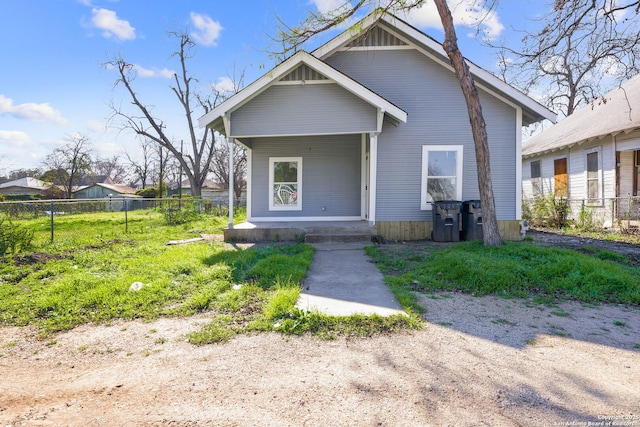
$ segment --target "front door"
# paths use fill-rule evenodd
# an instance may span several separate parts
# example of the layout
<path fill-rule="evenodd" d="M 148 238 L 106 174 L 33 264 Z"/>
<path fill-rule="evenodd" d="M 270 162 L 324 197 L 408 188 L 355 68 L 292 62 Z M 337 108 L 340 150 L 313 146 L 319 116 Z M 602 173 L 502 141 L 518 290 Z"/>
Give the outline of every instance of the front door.
<path fill-rule="evenodd" d="M 563 158 L 557 159 L 554 162 L 554 197 L 559 198 L 568 198 L 568 185 L 567 162 L 567 157 Z"/>

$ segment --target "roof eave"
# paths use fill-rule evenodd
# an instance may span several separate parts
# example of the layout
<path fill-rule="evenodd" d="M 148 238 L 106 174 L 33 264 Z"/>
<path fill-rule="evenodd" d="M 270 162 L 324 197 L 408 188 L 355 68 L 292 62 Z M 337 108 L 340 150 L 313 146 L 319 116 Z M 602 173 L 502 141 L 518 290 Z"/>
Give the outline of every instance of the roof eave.
<path fill-rule="evenodd" d="M 373 105 L 398 122 L 407 122 L 407 113 L 403 110 L 359 83 L 304 51 L 300 51 L 254 82 L 242 91 L 227 100 L 197 120 L 200 127 L 210 126 L 219 131 L 223 130 L 226 135 L 229 131 L 224 124 L 224 117 L 268 88 L 273 83 L 301 64 L 309 66 L 360 98 Z"/>
<path fill-rule="evenodd" d="M 389 13 L 376 9 L 358 23 L 326 43 L 312 52 L 313 56 L 320 59 L 326 58 L 337 50 L 357 37 L 381 20 L 403 32 L 441 57 L 445 63 L 450 64 L 449 59 L 441 44 L 413 26 Z M 471 73 L 475 79 L 482 81 L 501 92 L 523 108 L 523 125 L 527 125 L 547 119 L 554 123 L 557 119 L 557 114 L 487 71 L 465 58 Z"/>

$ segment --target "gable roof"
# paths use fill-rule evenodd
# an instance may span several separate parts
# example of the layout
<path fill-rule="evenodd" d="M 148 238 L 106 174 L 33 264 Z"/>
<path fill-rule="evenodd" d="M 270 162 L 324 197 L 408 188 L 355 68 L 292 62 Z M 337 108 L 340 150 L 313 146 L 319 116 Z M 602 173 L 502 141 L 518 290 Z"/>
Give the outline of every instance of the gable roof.
<path fill-rule="evenodd" d="M 349 44 L 366 34 L 369 29 L 381 24 L 391 30 L 391 36 L 395 38 L 394 30 L 400 31 L 399 37 L 405 36 L 412 43 L 421 48 L 423 52 L 452 72 L 454 71 L 449 59 L 441 44 L 431 37 L 404 21 L 381 9 L 376 9 L 366 17 L 322 46 L 312 52 L 313 56 L 323 60 L 330 56 L 336 51 L 344 47 L 350 48 Z M 496 92 L 514 104 L 520 106 L 523 111 L 523 125 L 527 125 L 541 121 L 545 119 L 555 122 L 557 115 L 549 109 L 482 68 L 465 58 L 475 82 L 479 87 Z M 387 42 L 389 46 L 406 44 L 401 40 L 391 40 Z"/>
<path fill-rule="evenodd" d="M 35 178 L 31 177 L 25 177 L 16 180 L 0 184 L 0 188 L 18 187 L 39 190 L 46 190 L 50 188 L 51 184 L 45 182 Z"/>
<path fill-rule="evenodd" d="M 304 51 L 299 51 L 235 95 L 225 101 L 205 115 L 198 119 L 199 127 L 212 126 L 217 130 L 222 130 L 221 124 L 225 127 L 223 133 L 228 134 L 229 129 L 226 121 L 229 114 L 268 88 L 274 83 L 285 77 L 299 66 L 303 64 L 319 73 L 328 79 L 333 81 L 356 96 L 376 107 L 397 121 L 402 122 L 407 122 L 407 113 L 400 108 L 339 71 Z"/>
<path fill-rule="evenodd" d="M 81 187 L 75 190 L 74 189 L 74 193 L 80 191 L 96 186 L 102 187 L 115 192 L 121 195 L 131 195 L 135 194 L 136 190 L 130 187 L 125 185 L 115 184 L 101 183 L 99 182 L 94 184 L 86 186 Z"/>
<path fill-rule="evenodd" d="M 627 133 L 640 127 L 640 73 L 609 92 L 596 102 L 582 108 L 552 127 L 529 139 L 523 145 L 523 157 L 542 154 L 577 145 L 593 140 L 620 133 Z"/>

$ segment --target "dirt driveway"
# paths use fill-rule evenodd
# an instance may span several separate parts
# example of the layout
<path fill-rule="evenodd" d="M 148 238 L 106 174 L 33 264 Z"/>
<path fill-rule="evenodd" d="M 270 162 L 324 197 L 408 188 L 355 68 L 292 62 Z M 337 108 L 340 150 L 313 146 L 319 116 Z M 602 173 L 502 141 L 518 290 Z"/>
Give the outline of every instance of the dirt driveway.
<path fill-rule="evenodd" d="M 239 337 L 226 344 L 197 347 L 185 342 L 185 335 L 208 321 L 205 315 L 184 319 L 161 319 L 152 323 L 116 322 L 107 326 L 83 326 L 43 341 L 29 328 L 0 327 L 0 426 L 355 426 L 515 426 L 616 425 L 640 426 L 640 310 L 610 305 L 591 307 L 569 302 L 554 307 L 540 306 L 525 300 L 507 300 L 491 297 L 477 298 L 459 294 L 438 293 L 422 296 L 427 322 L 425 330 L 389 336 L 322 341 L 309 337 L 286 337 L 274 333 Z"/>

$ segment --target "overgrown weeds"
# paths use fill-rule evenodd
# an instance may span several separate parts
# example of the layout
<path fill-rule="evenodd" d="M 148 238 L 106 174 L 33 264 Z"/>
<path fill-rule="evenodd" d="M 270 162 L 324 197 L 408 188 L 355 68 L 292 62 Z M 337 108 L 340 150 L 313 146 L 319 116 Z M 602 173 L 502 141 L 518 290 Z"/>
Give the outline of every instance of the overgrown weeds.
<path fill-rule="evenodd" d="M 457 291 L 479 295 L 491 294 L 507 297 L 545 297 L 575 300 L 596 303 L 608 302 L 640 305 L 640 268 L 627 265 L 607 252 L 598 252 L 602 255 L 596 257 L 571 250 L 539 247 L 529 242 L 508 242 L 499 247 L 484 247 L 481 242 L 464 242 L 444 247 L 429 247 L 421 252 L 414 249 L 398 250 L 392 247 L 378 246 L 372 248 L 369 253 L 386 275 L 385 280 L 392 286 L 401 287 L 408 291 L 432 291 L 436 290 Z"/>
<path fill-rule="evenodd" d="M 166 246 L 169 240 L 182 239 L 198 234 L 218 232 L 226 223 L 226 219 L 202 216 L 183 224 L 169 226 L 160 212 L 130 212 L 128 234 L 116 224 L 118 213 L 103 214 L 70 215 L 56 225 L 59 236 L 54 244 L 48 243 L 44 232 L 35 231 L 37 252 L 27 252 L 22 255 L 6 258 L 0 264 L 0 325 L 36 325 L 43 337 L 86 323 L 103 323 L 118 319 L 153 319 L 163 316 L 186 316 L 205 312 L 213 319 L 207 326 L 189 336 L 190 343 L 200 344 L 225 341 L 238 334 L 256 331 L 274 331 L 290 334 L 310 333 L 326 338 L 344 335 L 366 336 L 413 326 L 420 321 L 405 315 L 396 319 L 357 316 L 340 318 L 301 311 L 295 308 L 304 278 L 313 258 L 314 248 L 304 243 L 275 245 L 237 250 L 219 243 L 202 243 Z M 38 226 L 41 219 L 20 222 Z"/>

